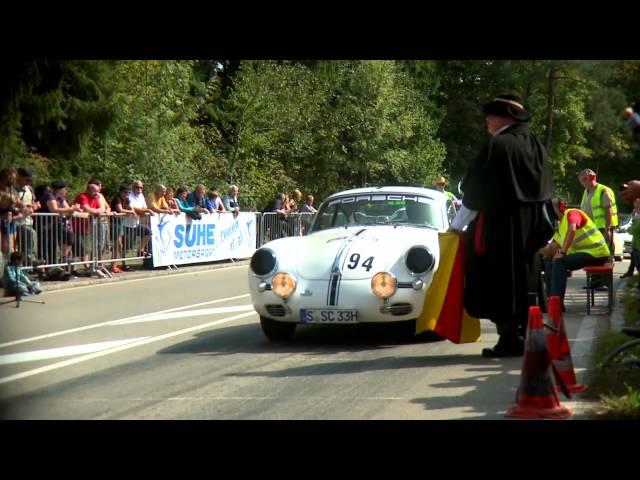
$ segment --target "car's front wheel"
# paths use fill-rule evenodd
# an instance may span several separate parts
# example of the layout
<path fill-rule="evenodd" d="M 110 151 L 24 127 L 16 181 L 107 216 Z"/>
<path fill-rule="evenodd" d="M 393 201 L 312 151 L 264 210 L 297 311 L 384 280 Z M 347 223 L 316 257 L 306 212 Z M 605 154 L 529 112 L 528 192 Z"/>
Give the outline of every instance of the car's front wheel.
<path fill-rule="evenodd" d="M 297 324 L 296 323 L 276 321 L 262 316 L 260 316 L 260 321 L 263 332 L 268 339 L 272 341 L 277 341 L 288 340 L 294 335 Z"/>

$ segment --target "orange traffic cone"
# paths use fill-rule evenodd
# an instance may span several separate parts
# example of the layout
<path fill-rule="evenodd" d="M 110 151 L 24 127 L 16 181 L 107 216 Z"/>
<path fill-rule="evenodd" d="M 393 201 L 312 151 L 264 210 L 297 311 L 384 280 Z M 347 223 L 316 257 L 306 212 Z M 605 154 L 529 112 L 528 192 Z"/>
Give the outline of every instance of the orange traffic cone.
<path fill-rule="evenodd" d="M 547 331 L 546 337 L 550 355 L 554 370 L 559 378 L 556 378 L 556 388 L 561 389 L 563 383 L 570 392 L 575 393 L 583 392 L 587 387 L 583 384 L 578 384 L 573 366 L 569 344 L 562 316 L 561 301 L 559 296 L 550 296 L 548 303 L 548 315 L 553 322 L 551 331 Z"/>
<path fill-rule="evenodd" d="M 517 404 L 508 410 L 506 417 L 527 418 L 548 418 L 559 419 L 569 417 L 572 413 L 571 409 L 560 404 L 554 385 L 552 375 L 552 366 L 543 330 L 544 326 L 540 306 L 530 306 L 529 311 L 529 320 L 525 343 L 525 349 L 521 374 L 521 380 L 517 395 Z"/>

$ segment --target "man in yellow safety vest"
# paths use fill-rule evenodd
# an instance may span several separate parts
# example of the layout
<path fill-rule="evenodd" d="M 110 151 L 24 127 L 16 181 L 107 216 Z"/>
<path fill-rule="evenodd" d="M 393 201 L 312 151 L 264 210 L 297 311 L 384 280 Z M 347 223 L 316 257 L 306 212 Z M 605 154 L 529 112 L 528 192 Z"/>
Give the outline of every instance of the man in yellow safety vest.
<path fill-rule="evenodd" d="M 613 255 L 613 236 L 614 230 L 618 225 L 617 207 L 614 193 L 612 189 L 605 185 L 597 182 L 597 177 L 594 171 L 588 168 L 581 171 L 578 176 L 579 181 L 585 189 L 582 197 L 580 209 L 592 219 L 595 225 L 603 235 Z"/>
<path fill-rule="evenodd" d="M 567 279 L 567 271 L 577 270 L 589 265 L 602 265 L 608 262 L 610 251 L 603 235 L 596 227 L 593 221 L 582 211 L 578 209 L 567 208 L 566 202 L 554 197 L 552 201 L 554 211 L 560 223 L 557 232 L 548 246 L 543 249 L 543 255 L 551 260 L 546 263 L 545 280 L 549 296 L 559 296 L 563 299 L 565 294 Z"/>

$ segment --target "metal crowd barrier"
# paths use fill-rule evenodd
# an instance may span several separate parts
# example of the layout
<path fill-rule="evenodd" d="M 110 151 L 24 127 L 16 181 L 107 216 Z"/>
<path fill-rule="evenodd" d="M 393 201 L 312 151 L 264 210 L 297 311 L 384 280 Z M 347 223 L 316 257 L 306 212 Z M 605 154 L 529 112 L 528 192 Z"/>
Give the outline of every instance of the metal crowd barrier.
<path fill-rule="evenodd" d="M 263 245 L 268 242 L 275 239 L 291 236 L 301 236 L 306 234 L 310 227 L 315 214 L 311 213 L 298 213 L 288 214 L 285 218 L 274 212 L 267 212 L 262 214 L 260 222 L 260 226 L 258 236 L 259 241 L 258 246 Z"/>
<path fill-rule="evenodd" d="M 151 255 L 151 238 L 150 215 L 138 216 L 118 214 L 96 217 L 83 213 L 75 213 L 71 216 L 48 213 L 36 213 L 28 217 L 28 221 L 17 225 L 15 233 L 5 233 L 4 227 L 0 235 L 0 245 L 4 260 L 3 265 L 7 264 L 11 250 L 19 250 L 25 255 L 23 269 L 62 267 L 68 270 L 81 269 L 93 273 L 99 270 L 109 277 L 112 267 L 117 265 L 120 269 L 127 261 L 144 259 Z M 286 218 L 279 217 L 277 213 L 256 213 L 256 249 L 275 238 L 305 235 L 308 231 L 315 214 L 307 213 L 288 214 Z M 0 271 L 0 276 L 5 272 Z"/>
<path fill-rule="evenodd" d="M 14 244 L 14 248 L 3 249 L 6 263 L 11 250 L 15 249 L 21 251 L 25 256 L 24 269 L 30 269 L 36 266 L 45 268 L 54 267 L 82 267 L 91 272 L 100 270 L 109 275 L 103 265 L 137 259 L 142 259 L 151 254 L 150 247 L 150 223 L 149 216 L 139 216 L 116 214 L 97 217 L 82 213 L 75 213 L 71 215 L 64 215 L 48 213 L 36 213 L 29 217 L 29 221 L 22 225 L 17 225 L 15 235 L 11 240 Z"/>

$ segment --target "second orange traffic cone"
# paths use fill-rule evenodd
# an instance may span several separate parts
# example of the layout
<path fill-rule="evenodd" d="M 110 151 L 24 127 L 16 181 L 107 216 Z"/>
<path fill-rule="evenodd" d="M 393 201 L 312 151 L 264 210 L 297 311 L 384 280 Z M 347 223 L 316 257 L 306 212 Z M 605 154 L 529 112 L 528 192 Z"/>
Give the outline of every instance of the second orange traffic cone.
<path fill-rule="evenodd" d="M 570 348 L 562 316 L 561 301 L 560 297 L 556 296 L 551 296 L 548 300 L 548 315 L 552 322 L 553 330 L 546 333 L 546 337 L 550 355 L 555 371 L 560 378 L 556 378 L 556 387 L 560 390 L 563 382 L 571 393 L 579 393 L 586 390 L 586 386 L 577 382 L 571 356 Z"/>
<path fill-rule="evenodd" d="M 521 373 L 521 380 L 517 395 L 517 404 L 508 410 L 505 416 L 520 418 L 547 418 L 560 419 L 569 417 L 572 413 L 571 409 L 560 404 L 553 382 L 551 362 L 545 338 L 542 314 L 539 306 L 530 306 L 529 311 L 529 320 L 525 343 L 525 349 Z"/>

